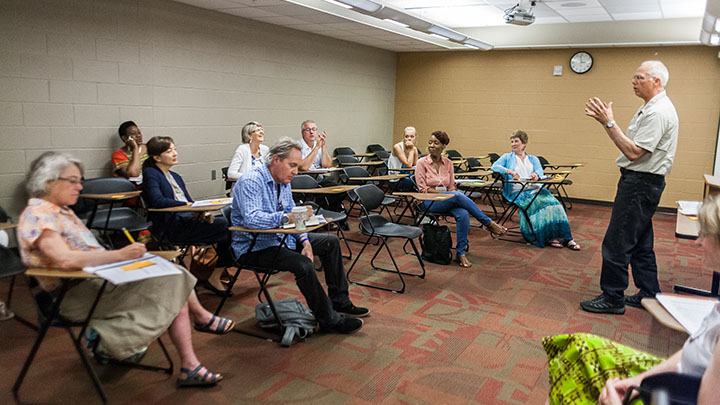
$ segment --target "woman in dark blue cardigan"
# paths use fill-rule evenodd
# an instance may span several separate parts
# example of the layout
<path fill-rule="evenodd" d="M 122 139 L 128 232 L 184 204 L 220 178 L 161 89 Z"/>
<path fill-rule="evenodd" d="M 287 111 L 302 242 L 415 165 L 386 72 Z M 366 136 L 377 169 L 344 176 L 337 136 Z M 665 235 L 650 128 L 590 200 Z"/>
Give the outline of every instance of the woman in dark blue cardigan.
<path fill-rule="evenodd" d="M 215 217 L 208 212 L 200 213 L 185 212 L 175 213 L 149 212 L 148 216 L 152 224 L 151 232 L 156 235 L 164 235 L 163 239 L 172 243 L 193 244 L 217 244 L 218 261 L 216 266 L 221 267 L 233 266 L 233 262 L 229 252 L 230 238 L 227 221 L 221 216 Z M 193 201 L 180 175 L 169 170 L 178 163 L 178 155 L 172 138 L 168 137 L 157 136 L 150 139 L 146 145 L 149 157 L 143 164 L 143 185 L 142 196 L 148 208 L 163 208 L 190 205 Z M 222 293 L 220 278 L 222 271 L 215 271 L 205 283 L 207 288 L 217 293 Z"/>

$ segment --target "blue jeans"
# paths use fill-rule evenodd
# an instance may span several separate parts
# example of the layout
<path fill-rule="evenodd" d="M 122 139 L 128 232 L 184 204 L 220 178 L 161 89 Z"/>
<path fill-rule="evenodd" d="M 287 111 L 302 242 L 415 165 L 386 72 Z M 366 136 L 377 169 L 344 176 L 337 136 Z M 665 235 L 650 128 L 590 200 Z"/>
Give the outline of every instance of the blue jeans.
<path fill-rule="evenodd" d="M 600 284 L 605 295 L 614 300 L 621 300 L 629 284 L 628 265 L 630 265 L 636 287 L 645 295 L 653 296 L 660 291 L 657 275 L 657 267 L 654 249 L 654 237 L 652 219 L 665 186 L 664 176 L 621 169 L 622 174 L 618 184 L 609 225 L 602 244 L 603 263 Z"/>
<path fill-rule="evenodd" d="M 468 243 L 469 225 L 470 214 L 485 226 L 491 223 L 491 219 L 483 213 L 473 201 L 461 192 L 455 191 L 450 191 L 443 194 L 452 194 L 456 197 L 441 201 L 423 201 L 426 210 L 430 206 L 429 212 L 439 214 L 450 214 L 456 219 L 456 253 L 462 256 L 466 252 Z"/>

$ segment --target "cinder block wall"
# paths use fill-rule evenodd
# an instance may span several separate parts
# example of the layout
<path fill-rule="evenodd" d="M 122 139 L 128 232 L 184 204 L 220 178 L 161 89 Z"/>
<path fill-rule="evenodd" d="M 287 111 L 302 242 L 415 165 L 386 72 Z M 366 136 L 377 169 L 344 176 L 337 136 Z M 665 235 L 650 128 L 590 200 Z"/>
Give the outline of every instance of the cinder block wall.
<path fill-rule="evenodd" d="M 224 194 L 219 168 L 227 166 L 240 140 L 240 128 L 252 119 L 265 125 L 267 145 L 284 136 L 300 138 L 300 122 L 312 118 L 329 133 L 329 147 L 348 146 L 363 150 L 370 143 L 390 144 L 392 134 L 396 53 L 373 48 L 192 7 L 186 4 L 157 0 L 8 0 L 0 2 L 0 205 L 16 218 L 26 203 L 21 183 L 31 160 L 48 149 L 72 152 L 86 164 L 88 178 L 111 175 L 110 153 L 122 145 L 117 135 L 117 126 L 126 119 L 138 122 L 146 140 L 155 135 L 171 135 L 178 145 L 180 164 L 174 169 L 183 176 L 193 197 L 200 199 Z M 217 170 L 218 181 L 210 181 L 212 169 Z"/>
<path fill-rule="evenodd" d="M 553 163 L 584 163 L 570 176 L 575 184 L 568 189 L 571 196 L 602 201 L 614 200 L 619 171 L 614 161 L 620 153 L 598 123 L 584 114 L 584 104 L 588 98 L 596 96 L 607 102 L 612 100 L 617 124 L 625 130 L 632 116 L 644 102 L 633 93 L 631 79 L 637 66 L 644 60 L 661 59 L 670 71 L 667 93 L 675 105 L 680 119 L 679 144 L 674 164 L 660 206 L 675 207 L 675 201 L 702 199 L 704 173 L 712 174 L 720 112 L 720 63 L 716 47 L 698 46 L 672 47 L 620 48 L 587 48 L 594 58 L 594 65 L 587 74 L 578 75 L 569 70 L 568 61 L 577 49 L 522 50 L 481 52 L 399 53 L 396 89 L 394 139 L 398 143 L 403 127 L 414 124 L 419 132 L 418 144 L 424 151 L 430 132 L 440 129 L 447 131 L 451 138 L 449 147 L 469 156 L 495 152 L 501 154 L 509 152 L 509 134 L 517 128 L 529 133 L 528 153 L 544 156 Z M 563 67 L 563 76 L 552 76 L 555 64 Z"/>

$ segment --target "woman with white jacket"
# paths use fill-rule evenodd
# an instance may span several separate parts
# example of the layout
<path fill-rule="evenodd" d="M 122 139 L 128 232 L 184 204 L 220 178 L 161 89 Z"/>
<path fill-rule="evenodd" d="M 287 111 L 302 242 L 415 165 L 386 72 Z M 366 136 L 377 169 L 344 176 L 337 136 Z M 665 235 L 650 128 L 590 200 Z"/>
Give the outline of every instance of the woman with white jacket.
<path fill-rule="evenodd" d="M 236 180 L 244 173 L 256 167 L 262 166 L 264 163 L 263 159 L 268 152 L 269 148 L 262 144 L 264 137 L 264 131 L 262 125 L 256 121 L 251 121 L 242 128 L 242 144 L 237 148 L 228 169 L 227 177 L 231 180 Z"/>

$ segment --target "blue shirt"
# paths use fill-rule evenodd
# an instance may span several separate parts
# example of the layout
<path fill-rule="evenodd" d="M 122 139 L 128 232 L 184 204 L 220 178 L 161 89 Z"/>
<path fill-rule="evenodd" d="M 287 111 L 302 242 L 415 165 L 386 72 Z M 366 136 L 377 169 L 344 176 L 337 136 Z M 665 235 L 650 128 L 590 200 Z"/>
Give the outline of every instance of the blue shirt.
<path fill-rule="evenodd" d="M 290 213 L 295 204 L 292 197 L 291 184 L 279 184 L 274 181 L 267 166 L 263 166 L 245 173 L 240 177 L 233 188 L 233 200 L 231 214 L 231 226 L 240 226 L 253 229 L 267 229 L 280 227 L 283 214 Z M 248 252 L 253 235 L 246 232 L 232 232 L 232 246 L 236 259 Z M 284 235 L 275 233 L 260 233 L 252 251 L 257 251 L 279 245 Z M 285 243 L 289 249 L 295 249 L 297 240 L 308 234 L 287 235 Z"/>

